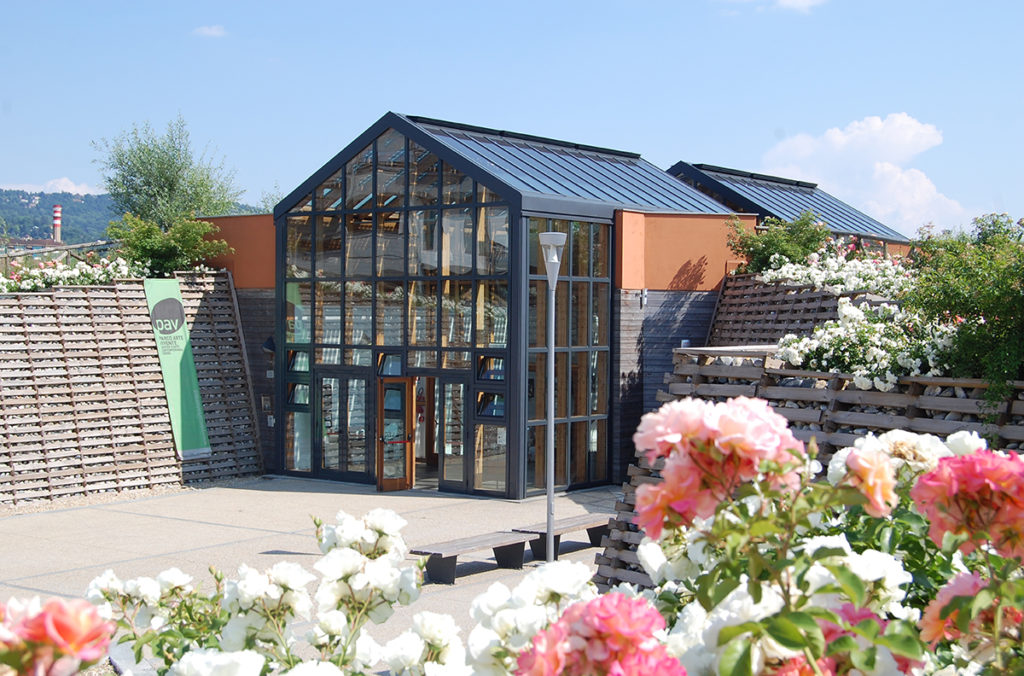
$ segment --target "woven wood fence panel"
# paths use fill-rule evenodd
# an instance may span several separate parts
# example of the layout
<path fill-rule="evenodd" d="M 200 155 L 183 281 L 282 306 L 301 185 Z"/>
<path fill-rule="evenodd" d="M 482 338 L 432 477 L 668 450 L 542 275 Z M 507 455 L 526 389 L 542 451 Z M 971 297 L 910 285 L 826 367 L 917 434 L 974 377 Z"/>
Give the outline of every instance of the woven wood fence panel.
<path fill-rule="evenodd" d="M 787 334 L 808 335 L 817 324 L 837 318 L 838 299 L 843 296 L 856 300 L 869 298 L 866 293 L 850 293 L 839 296 L 823 290 L 816 290 L 811 286 L 787 286 L 779 284 L 765 284 L 757 281 L 756 275 L 732 275 L 724 278 L 706 345 L 716 346 L 772 344 Z"/>
<path fill-rule="evenodd" d="M 1013 383 L 1013 396 L 993 411 L 985 407 L 984 394 L 988 385 L 982 380 L 920 377 L 901 378 L 891 392 L 857 389 L 848 375 L 786 369 L 763 348 L 708 347 L 674 349 L 674 373 L 666 378 L 668 391 L 658 393 L 662 402 L 689 396 L 718 401 L 738 396 L 759 397 L 768 400 L 775 411 L 787 419 L 795 436 L 807 442 L 814 437 L 825 460 L 837 449 L 852 445 L 857 438 L 872 433 L 879 435 L 894 428 L 943 437 L 963 429 L 987 436 L 994 447 L 1020 452 L 1024 437 L 1024 380 Z M 629 470 L 630 481 L 624 488 L 624 501 L 616 507 L 618 513 L 602 554 L 598 554 L 598 585 L 605 589 L 622 581 L 648 587 L 652 583 L 637 561 L 636 547 L 643 537 L 630 522 L 635 514 L 635 492 L 640 483 L 658 481 L 658 467 L 651 467 L 640 453 Z M 985 422 L 990 415 L 995 415 L 995 422 Z"/>
<path fill-rule="evenodd" d="M 147 487 L 260 472 L 259 452 L 253 427 L 255 421 L 229 276 L 182 276 L 181 283 L 213 452 L 211 458 L 182 464 L 176 456 L 161 373 L 142 283 L 134 279 L 103 287 L 60 287 L 45 292 L 0 295 L 0 504 Z"/>

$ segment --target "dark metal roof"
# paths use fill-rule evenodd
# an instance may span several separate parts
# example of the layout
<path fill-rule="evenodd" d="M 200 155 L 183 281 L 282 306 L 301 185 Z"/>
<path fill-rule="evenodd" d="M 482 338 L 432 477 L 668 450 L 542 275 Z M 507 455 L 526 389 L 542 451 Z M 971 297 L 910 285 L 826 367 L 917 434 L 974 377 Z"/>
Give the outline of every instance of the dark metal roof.
<path fill-rule="evenodd" d="M 827 193 L 812 183 L 704 164 L 691 165 L 684 162 L 678 162 L 667 171 L 686 184 L 698 189 L 734 210 L 757 214 L 762 217 L 773 217 L 788 221 L 796 219 L 805 211 L 813 211 L 835 234 L 874 237 L 893 242 L 909 242 L 907 237 Z"/>
<path fill-rule="evenodd" d="M 689 186 L 675 180 L 636 154 L 526 135 L 412 116 L 405 117 L 437 141 L 522 194 L 524 210 L 543 209 L 553 204 L 552 198 L 566 198 L 569 204 L 591 203 L 605 205 L 611 208 L 628 207 L 696 213 L 722 214 L 727 211 L 722 205 Z"/>

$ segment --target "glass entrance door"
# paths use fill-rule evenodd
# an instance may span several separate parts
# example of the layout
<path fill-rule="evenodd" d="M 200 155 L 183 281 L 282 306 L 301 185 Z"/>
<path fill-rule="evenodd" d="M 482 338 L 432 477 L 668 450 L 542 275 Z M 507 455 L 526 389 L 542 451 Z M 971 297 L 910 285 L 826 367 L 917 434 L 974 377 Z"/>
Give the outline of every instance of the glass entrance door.
<path fill-rule="evenodd" d="M 414 424 L 413 420 L 414 400 L 414 384 L 412 378 L 398 377 L 382 377 L 380 381 L 378 392 L 378 440 L 376 457 L 377 481 L 378 490 L 383 491 L 405 490 L 412 487 L 414 482 Z"/>

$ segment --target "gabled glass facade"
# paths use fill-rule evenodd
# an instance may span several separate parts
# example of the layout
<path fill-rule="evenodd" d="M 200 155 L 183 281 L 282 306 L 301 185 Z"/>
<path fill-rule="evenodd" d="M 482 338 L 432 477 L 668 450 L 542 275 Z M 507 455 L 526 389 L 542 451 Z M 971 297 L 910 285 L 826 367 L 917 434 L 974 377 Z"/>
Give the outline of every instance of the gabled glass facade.
<path fill-rule="evenodd" d="M 275 219 L 278 230 L 278 323 L 276 364 L 278 471 L 370 483 L 385 489 L 418 486 L 413 475 L 432 474 L 439 489 L 519 498 L 543 488 L 546 283 L 537 263 L 537 232 L 550 228 L 569 233 L 556 304 L 556 484 L 579 487 L 609 481 L 608 426 L 611 325 L 611 224 L 521 216 L 516 195 L 501 194 L 501 185 L 488 185 L 486 171 L 465 172 L 445 159 L 449 156 L 389 127 L 336 166 Z"/>

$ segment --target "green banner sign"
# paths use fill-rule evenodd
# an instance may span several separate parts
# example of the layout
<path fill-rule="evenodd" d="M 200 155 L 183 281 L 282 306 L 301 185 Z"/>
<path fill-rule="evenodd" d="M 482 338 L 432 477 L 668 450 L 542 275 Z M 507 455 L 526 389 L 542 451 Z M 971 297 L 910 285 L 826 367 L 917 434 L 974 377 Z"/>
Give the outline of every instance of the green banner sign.
<path fill-rule="evenodd" d="M 180 460 L 189 460 L 209 457 L 211 453 L 192 348 L 178 281 L 174 279 L 145 279 L 144 286 L 161 367 L 176 450 Z"/>

